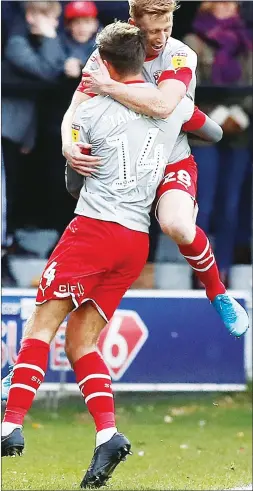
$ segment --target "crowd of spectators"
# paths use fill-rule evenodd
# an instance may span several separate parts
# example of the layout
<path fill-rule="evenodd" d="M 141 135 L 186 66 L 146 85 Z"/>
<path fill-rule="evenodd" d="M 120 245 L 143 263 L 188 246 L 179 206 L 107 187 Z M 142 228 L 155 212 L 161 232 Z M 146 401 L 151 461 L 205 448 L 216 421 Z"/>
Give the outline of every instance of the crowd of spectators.
<path fill-rule="evenodd" d="M 128 3 L 111 1 L 83 2 L 36 1 L 32 2 L 6 1 L 2 3 L 2 168 L 6 177 L 6 189 L 2 188 L 3 212 L 5 208 L 4 198 L 6 190 L 7 202 L 7 222 L 2 215 L 2 282 L 4 286 L 16 285 L 8 265 L 9 255 L 31 256 L 35 254 L 19 245 L 15 232 L 18 228 L 55 229 L 60 235 L 73 216 L 74 202 L 65 190 L 64 173 L 64 159 L 61 152 L 60 125 L 73 93 L 79 82 L 82 68 L 93 50 L 97 31 L 115 18 L 124 20 L 128 18 Z M 250 144 L 250 133 L 252 117 L 252 37 L 253 11 L 251 2 L 222 2 L 193 2 L 192 18 L 182 29 L 182 40 L 198 53 L 198 87 L 196 95 L 197 104 L 223 127 L 224 137 L 220 145 L 212 145 L 191 139 L 192 149 L 199 167 L 198 198 L 199 208 L 198 223 L 206 232 L 214 237 L 216 255 L 223 279 L 228 283 L 230 266 L 235 262 L 250 262 L 251 214 L 252 136 Z M 155 261 L 159 230 L 157 223 L 152 218 L 150 262 Z M 186 9 L 189 2 L 181 2 L 181 19 Z"/>

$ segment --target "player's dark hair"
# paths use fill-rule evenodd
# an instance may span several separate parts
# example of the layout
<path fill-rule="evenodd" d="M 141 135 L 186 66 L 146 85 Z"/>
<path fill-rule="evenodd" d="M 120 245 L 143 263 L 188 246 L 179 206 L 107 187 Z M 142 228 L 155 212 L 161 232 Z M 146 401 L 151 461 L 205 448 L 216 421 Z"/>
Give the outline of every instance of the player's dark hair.
<path fill-rule="evenodd" d="M 111 63 L 117 72 L 121 75 L 136 75 L 141 72 L 146 55 L 146 38 L 144 33 L 140 31 L 140 29 L 135 26 L 123 22 L 117 21 L 117 22 L 107 25 L 102 31 L 98 33 L 96 40 L 97 45 L 101 58 Z"/>

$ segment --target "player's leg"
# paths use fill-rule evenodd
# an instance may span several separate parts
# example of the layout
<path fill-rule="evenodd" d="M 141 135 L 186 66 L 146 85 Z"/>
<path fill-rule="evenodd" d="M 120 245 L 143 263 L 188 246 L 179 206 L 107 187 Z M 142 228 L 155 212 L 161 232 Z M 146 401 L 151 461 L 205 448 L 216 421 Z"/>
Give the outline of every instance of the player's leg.
<path fill-rule="evenodd" d="M 167 167 L 168 172 L 163 181 L 158 191 L 159 195 L 159 200 L 157 212 L 158 219 L 163 232 L 171 238 L 178 246 L 180 251 L 205 287 L 208 298 L 212 301 L 218 294 L 225 293 L 225 288 L 220 280 L 218 270 L 212 250 L 208 240 L 203 230 L 196 226 L 196 221 L 197 209 L 195 200 L 197 173 L 196 165 L 191 158 L 188 160 L 186 159 L 180 163 L 174 164 Z"/>
<path fill-rule="evenodd" d="M 38 388 L 43 381 L 47 367 L 50 343 L 54 337 L 61 323 L 73 308 L 72 298 L 63 300 L 56 300 L 47 302 L 40 306 L 37 306 L 27 324 L 25 332 L 13 371 L 10 388 L 2 425 L 2 456 L 21 454 L 24 447 L 24 439 L 21 430 L 23 425 L 24 417 L 31 407 Z"/>
<path fill-rule="evenodd" d="M 66 272 L 71 264 L 73 263 L 73 258 L 69 253 L 67 257 L 67 270 L 64 267 L 64 259 L 66 252 L 71 251 L 71 245 L 74 244 L 75 236 L 72 238 L 73 233 L 72 230 L 72 221 L 64 233 L 53 252 L 42 274 L 36 300 L 38 304 L 42 304 L 47 300 L 54 298 L 57 299 L 53 292 L 59 290 L 59 284 L 66 284 Z M 7 401 L 13 375 L 13 367 L 10 367 L 10 370 L 7 376 L 3 378 L 1 382 L 2 394 L 2 399 Z M 25 327 L 23 337 L 27 337 L 26 333 L 30 325 L 30 320 Z M 59 281 L 55 286 L 55 275 Z M 61 282 L 62 274 L 63 269 L 64 277 Z M 56 264 L 58 268 L 55 268 Z M 59 257 L 61 258 L 59 262 Z"/>
<path fill-rule="evenodd" d="M 158 214 L 159 222 L 164 233 L 174 240 L 178 246 L 181 253 L 185 258 L 196 274 L 201 282 L 205 285 L 207 295 L 211 302 L 217 295 L 225 293 L 225 288 L 220 279 L 218 270 L 212 249 L 208 239 L 202 229 L 195 225 L 195 214 L 196 206 L 191 196 L 187 193 L 183 191 L 174 189 L 168 192 L 161 198 L 158 208 Z"/>
<path fill-rule="evenodd" d="M 138 277 L 146 261 L 148 253 L 148 234 L 132 231 L 115 224 L 107 225 L 111 231 L 111 248 L 107 248 L 108 258 L 112 265 L 109 272 L 105 273 L 90 294 L 93 304 L 89 303 L 71 313 L 67 327 L 66 350 L 76 375 L 77 381 L 83 397 L 94 420 L 97 432 L 96 437 L 96 445 L 91 464 L 82 481 L 81 487 L 98 487 L 106 482 L 120 461 L 125 459 L 126 455 L 130 452 L 130 444 L 127 438 L 117 431 L 115 420 L 115 409 L 110 375 L 107 367 L 102 357 L 98 352 L 96 347 L 99 336 L 108 319 L 111 319 L 125 292 Z"/>
<path fill-rule="evenodd" d="M 111 235 L 111 231 L 107 229 L 106 223 L 80 216 L 78 216 L 71 221 L 49 259 L 41 278 L 37 294 L 36 303 L 41 304 L 46 301 L 52 299 L 59 299 L 72 296 L 76 308 L 85 298 L 89 297 L 89 292 L 100 279 L 101 272 L 105 271 L 108 255 L 103 254 L 106 249 L 111 250 L 113 255 L 113 245 L 110 241 L 110 248 L 105 246 Z M 10 387 L 13 370 L 2 380 L 2 394 L 4 394 L 3 400 L 7 400 Z"/>
<path fill-rule="evenodd" d="M 99 313 L 94 304 L 87 302 L 72 313 L 69 318 L 66 333 L 66 353 L 75 373 L 77 382 L 88 409 L 94 420 L 96 428 L 96 446 L 100 445 L 111 438 L 116 431 L 115 418 L 114 403 L 111 385 L 111 378 L 107 367 L 97 349 L 97 343 L 101 332 L 107 322 L 104 315 Z"/>
<path fill-rule="evenodd" d="M 97 237 L 94 231 L 96 224 L 91 227 L 91 222 L 83 217 L 76 217 L 68 226 L 53 252 L 42 274 L 36 298 L 37 307 L 25 330 L 25 334 L 14 370 L 6 410 L 3 426 L 3 433 L 6 437 L 10 432 L 10 423 L 19 426 L 15 430 L 15 434 L 20 432 L 24 416 L 31 405 L 36 391 L 44 376 L 49 352 L 49 344 L 60 324 L 71 310 L 85 299 L 97 281 L 96 276 L 103 270 L 102 255 L 98 253 L 98 258 L 94 257 L 100 250 L 90 246 L 102 242 L 103 229 L 97 224 Z M 5 446 L 10 444 L 5 437 Z M 17 406 L 18 410 L 12 410 Z M 22 399 L 22 403 L 18 402 Z"/>
<path fill-rule="evenodd" d="M 198 278 L 205 285 L 207 296 L 222 319 L 225 325 L 231 334 L 238 336 L 243 335 L 249 326 L 248 317 L 244 309 L 231 297 L 227 293 L 225 287 L 220 279 L 218 268 L 216 262 L 211 246 L 207 237 L 203 230 L 196 225 L 196 207 L 195 200 L 197 175 L 196 164 L 191 160 L 186 159 L 180 163 L 167 166 L 168 171 L 164 178 L 158 191 L 158 195 L 159 199 L 157 209 L 157 214 L 160 225 L 164 233 L 177 243 L 180 251 L 194 271 Z"/>
<path fill-rule="evenodd" d="M 99 313 L 94 304 L 88 302 L 81 306 L 75 311 L 71 313 L 68 322 L 66 333 L 66 353 L 74 371 L 79 388 L 89 411 L 94 421 L 96 429 L 96 441 L 94 454 L 91 465 L 82 482 L 80 487 L 99 487 L 106 482 L 109 477 L 120 461 L 125 460 L 126 456 L 130 451 L 131 444 L 125 436 L 117 432 L 115 420 L 115 411 L 113 394 L 110 375 L 107 367 L 101 355 L 97 349 L 97 343 L 101 332 L 107 322 L 104 317 L 104 314 Z"/>

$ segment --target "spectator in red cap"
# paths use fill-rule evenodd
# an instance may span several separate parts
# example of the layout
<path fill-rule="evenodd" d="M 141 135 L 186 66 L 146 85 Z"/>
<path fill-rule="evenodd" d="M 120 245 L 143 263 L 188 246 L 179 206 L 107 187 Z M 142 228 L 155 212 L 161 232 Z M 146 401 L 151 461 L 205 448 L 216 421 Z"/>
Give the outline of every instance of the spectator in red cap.
<path fill-rule="evenodd" d="M 62 40 L 67 59 L 65 63 L 65 73 L 68 77 L 75 78 L 79 78 L 81 74 L 81 70 L 90 55 L 94 49 L 95 41 L 95 36 L 98 30 L 99 24 L 97 17 L 98 13 L 95 3 L 91 1 L 74 1 L 67 4 L 64 11 L 64 16 L 66 28 Z"/>

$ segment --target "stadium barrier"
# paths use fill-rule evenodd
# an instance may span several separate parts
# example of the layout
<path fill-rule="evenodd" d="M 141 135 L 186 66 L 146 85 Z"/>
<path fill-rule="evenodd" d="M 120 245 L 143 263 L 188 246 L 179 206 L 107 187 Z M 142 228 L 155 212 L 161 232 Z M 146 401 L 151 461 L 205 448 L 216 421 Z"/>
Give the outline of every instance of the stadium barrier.
<path fill-rule="evenodd" d="M 252 363 L 251 330 L 242 339 L 236 339 L 228 334 L 221 321 L 202 291 L 129 290 L 125 295 L 118 309 L 100 336 L 99 349 L 105 359 L 112 377 L 113 387 L 117 391 L 242 391 L 246 389 L 247 378 L 251 372 Z M 31 289 L 2 289 L 2 376 L 6 375 L 9 365 L 15 362 L 25 324 L 34 307 L 36 291 Z M 74 376 L 64 352 L 66 319 L 62 324 L 51 346 L 48 371 L 44 382 L 39 391 L 78 392 Z M 232 295 L 243 305 L 251 306 L 246 293 L 241 291 L 231 291 Z"/>

